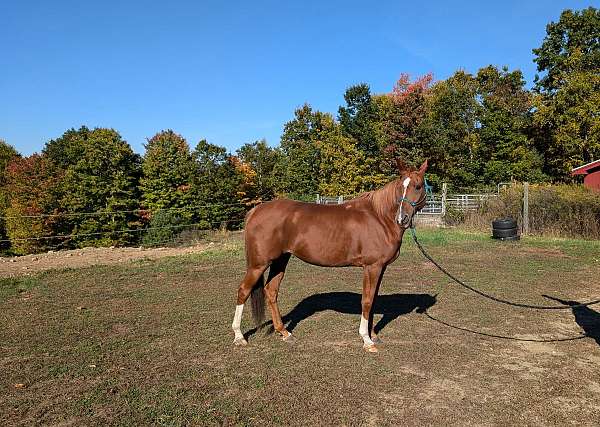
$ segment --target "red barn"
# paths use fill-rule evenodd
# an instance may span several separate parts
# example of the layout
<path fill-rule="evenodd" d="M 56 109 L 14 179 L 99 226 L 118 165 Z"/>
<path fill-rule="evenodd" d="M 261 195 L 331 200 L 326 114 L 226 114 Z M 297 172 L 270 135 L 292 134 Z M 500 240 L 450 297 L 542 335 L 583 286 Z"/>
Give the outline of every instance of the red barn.
<path fill-rule="evenodd" d="M 571 175 L 584 175 L 584 186 L 600 192 L 600 159 L 576 168 L 571 171 Z"/>

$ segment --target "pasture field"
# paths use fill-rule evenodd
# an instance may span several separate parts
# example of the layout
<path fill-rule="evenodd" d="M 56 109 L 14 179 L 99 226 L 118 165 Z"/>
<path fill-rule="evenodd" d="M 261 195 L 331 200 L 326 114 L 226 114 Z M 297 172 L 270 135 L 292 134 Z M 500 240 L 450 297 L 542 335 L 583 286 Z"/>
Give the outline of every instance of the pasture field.
<path fill-rule="evenodd" d="M 236 290 L 244 270 L 243 246 L 239 236 L 201 253 L 158 259 L 143 259 L 117 265 L 53 270 L 26 277 L 5 278 L 0 281 L 0 425 L 429 425 L 597 425 L 600 420 L 600 307 L 556 312 L 524 310 L 491 302 L 452 284 L 417 252 L 407 233 L 399 259 L 387 269 L 374 315 L 384 342 L 377 354 L 364 353 L 359 335 L 361 269 L 351 268 L 318 268 L 292 258 L 280 293 L 281 310 L 297 339 L 293 345 L 283 342 L 267 328 L 253 332 L 248 306 L 241 326 L 250 333 L 248 347 L 233 348 L 231 328 Z M 419 230 L 420 240 L 441 263 L 474 286 L 504 298 L 530 303 L 557 304 L 541 296 L 545 294 L 568 300 L 582 301 L 600 296 L 600 242 L 531 238 L 514 243 L 493 242 L 487 235 L 451 230 Z M 579 336 L 584 330 L 588 337 L 560 342 L 534 342 L 527 339 Z M 451 327 L 446 324 L 487 334 L 510 336 L 521 340 L 495 338 Z"/>

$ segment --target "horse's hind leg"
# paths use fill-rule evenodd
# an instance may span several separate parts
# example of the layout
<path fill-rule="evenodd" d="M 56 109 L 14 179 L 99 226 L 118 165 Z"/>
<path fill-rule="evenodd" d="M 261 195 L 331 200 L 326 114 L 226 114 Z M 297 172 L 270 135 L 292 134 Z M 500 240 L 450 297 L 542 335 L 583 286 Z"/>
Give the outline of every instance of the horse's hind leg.
<path fill-rule="evenodd" d="M 246 345 L 247 343 L 241 331 L 241 322 L 244 305 L 254 287 L 262 275 L 266 267 L 248 267 L 245 275 L 238 289 L 237 302 L 235 313 L 232 325 L 233 330 L 235 335 L 234 342 L 235 345 Z"/>
<path fill-rule="evenodd" d="M 265 286 L 265 291 L 268 303 L 271 311 L 274 329 L 282 335 L 284 341 L 291 341 L 293 338 L 290 332 L 286 330 L 281 318 L 281 316 L 277 302 L 279 287 L 283 279 L 286 267 L 291 255 L 289 253 L 285 253 L 271 263 L 267 282 Z"/>

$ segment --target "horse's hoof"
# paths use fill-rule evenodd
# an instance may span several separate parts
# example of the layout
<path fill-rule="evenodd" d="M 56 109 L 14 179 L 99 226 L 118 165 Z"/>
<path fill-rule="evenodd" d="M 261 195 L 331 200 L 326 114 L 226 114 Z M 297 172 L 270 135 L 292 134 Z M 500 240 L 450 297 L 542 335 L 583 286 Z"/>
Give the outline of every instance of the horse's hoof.
<path fill-rule="evenodd" d="M 372 341 L 376 344 L 383 344 L 383 340 L 376 335 L 374 336 L 372 336 Z"/>
<path fill-rule="evenodd" d="M 234 345 L 239 346 L 246 346 L 248 343 L 244 337 L 236 337 L 233 342 Z"/>
<path fill-rule="evenodd" d="M 290 344 L 295 342 L 296 340 L 296 338 L 290 333 L 287 334 L 289 335 L 282 337 L 283 341 Z"/>
<path fill-rule="evenodd" d="M 377 346 L 376 348 L 375 344 L 364 344 L 363 347 L 366 352 L 373 353 L 377 353 L 378 351 Z"/>

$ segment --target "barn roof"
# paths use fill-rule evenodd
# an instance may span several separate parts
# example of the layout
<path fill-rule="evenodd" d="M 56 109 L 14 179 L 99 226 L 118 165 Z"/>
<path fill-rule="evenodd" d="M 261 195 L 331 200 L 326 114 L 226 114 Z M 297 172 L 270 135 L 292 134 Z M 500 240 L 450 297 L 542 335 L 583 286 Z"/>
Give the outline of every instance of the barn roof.
<path fill-rule="evenodd" d="M 591 162 L 573 169 L 572 168 L 571 175 L 585 175 L 591 172 L 595 169 L 600 169 L 600 160 L 596 160 L 596 161 Z"/>

